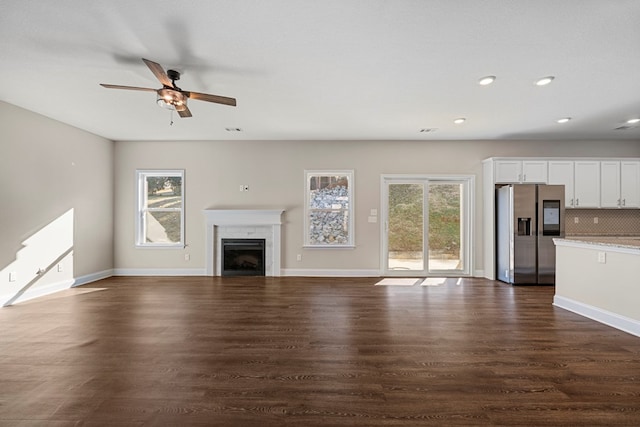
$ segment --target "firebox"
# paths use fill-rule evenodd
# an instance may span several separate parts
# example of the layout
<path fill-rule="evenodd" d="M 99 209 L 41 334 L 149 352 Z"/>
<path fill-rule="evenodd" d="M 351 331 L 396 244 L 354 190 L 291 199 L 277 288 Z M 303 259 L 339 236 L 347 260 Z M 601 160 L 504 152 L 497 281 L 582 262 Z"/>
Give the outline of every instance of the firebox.
<path fill-rule="evenodd" d="M 222 267 L 221 276 L 265 276 L 265 239 L 221 239 L 222 253 L 221 265 Z"/>

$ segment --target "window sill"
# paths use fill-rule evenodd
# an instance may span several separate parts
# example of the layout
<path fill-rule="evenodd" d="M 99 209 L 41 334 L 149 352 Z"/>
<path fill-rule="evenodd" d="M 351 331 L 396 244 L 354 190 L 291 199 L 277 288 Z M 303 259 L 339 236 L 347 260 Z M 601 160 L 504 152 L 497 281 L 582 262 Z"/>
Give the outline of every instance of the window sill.
<path fill-rule="evenodd" d="M 137 249 L 174 249 L 178 250 L 185 249 L 187 245 L 181 244 L 145 244 L 147 245 L 136 244 L 135 247 Z"/>

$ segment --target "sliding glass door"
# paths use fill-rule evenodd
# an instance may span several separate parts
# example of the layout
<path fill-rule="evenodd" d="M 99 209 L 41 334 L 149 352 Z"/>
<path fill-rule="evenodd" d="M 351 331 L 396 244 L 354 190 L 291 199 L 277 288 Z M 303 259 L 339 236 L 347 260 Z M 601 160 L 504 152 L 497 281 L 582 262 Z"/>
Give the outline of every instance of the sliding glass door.
<path fill-rule="evenodd" d="M 470 229 L 470 182 L 474 179 L 470 177 L 397 176 L 383 176 L 382 190 L 383 196 L 383 248 L 382 259 L 384 274 L 390 276 L 461 276 L 470 275 L 469 251 Z"/>

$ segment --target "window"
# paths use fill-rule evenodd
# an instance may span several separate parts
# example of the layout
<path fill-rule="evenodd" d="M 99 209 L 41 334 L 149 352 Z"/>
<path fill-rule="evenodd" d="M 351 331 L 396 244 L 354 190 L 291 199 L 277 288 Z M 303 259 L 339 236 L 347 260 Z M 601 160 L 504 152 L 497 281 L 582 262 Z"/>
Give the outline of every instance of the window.
<path fill-rule="evenodd" d="M 184 170 L 154 170 L 150 171 L 136 171 L 138 192 L 136 245 L 143 247 L 184 247 Z"/>
<path fill-rule="evenodd" d="M 353 204 L 353 171 L 305 171 L 305 246 L 316 247 L 354 247 Z"/>

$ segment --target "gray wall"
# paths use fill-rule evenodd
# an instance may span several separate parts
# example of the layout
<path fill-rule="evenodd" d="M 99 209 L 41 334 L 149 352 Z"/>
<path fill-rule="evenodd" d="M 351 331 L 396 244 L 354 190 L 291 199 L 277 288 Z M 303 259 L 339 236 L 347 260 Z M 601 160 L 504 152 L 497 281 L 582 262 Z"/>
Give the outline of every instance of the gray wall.
<path fill-rule="evenodd" d="M 67 212 L 73 209 L 73 231 L 73 249 L 72 272 L 67 272 L 74 278 L 111 270 L 113 265 L 113 170 L 114 142 L 6 103 L 0 102 L 0 123 L 2 131 L 0 138 L 0 199 L 3 203 L 0 213 L 0 269 L 3 273 L 0 278 L 1 294 L 6 294 L 8 288 L 28 280 L 34 273 L 33 268 L 28 266 L 26 271 L 18 271 L 18 281 L 8 284 L 8 268 L 23 268 L 26 264 L 45 268 L 48 261 L 42 252 L 46 247 L 35 250 L 24 245 L 25 240 L 35 237 Z M 25 254 L 35 259 L 24 260 Z"/>
<path fill-rule="evenodd" d="M 286 269 L 329 270 L 379 270 L 380 244 L 379 225 L 366 222 L 371 208 L 380 209 L 380 174 L 472 174 L 476 176 L 475 240 L 474 255 L 476 271 L 483 267 L 482 240 L 482 159 L 496 156 L 565 157 L 640 157 L 640 141 L 325 141 L 232 141 L 152 142 L 117 141 L 115 151 L 115 267 L 119 269 L 204 269 L 205 228 L 202 210 L 208 208 L 251 209 L 284 208 L 282 268 Z M 355 195 L 356 249 L 334 250 L 303 249 L 303 198 L 305 169 L 353 169 L 355 173 Z M 134 176 L 137 169 L 178 168 L 186 170 L 186 248 L 182 250 L 134 249 L 135 192 Z M 239 184 L 250 185 L 250 192 L 239 192 Z M 191 255 L 191 261 L 184 261 L 185 252 Z M 298 253 L 302 254 L 302 262 L 295 261 Z"/>

